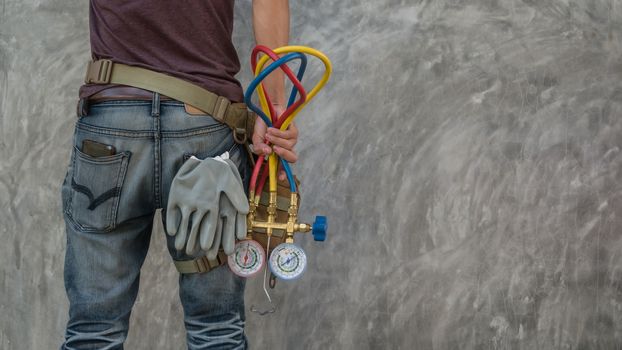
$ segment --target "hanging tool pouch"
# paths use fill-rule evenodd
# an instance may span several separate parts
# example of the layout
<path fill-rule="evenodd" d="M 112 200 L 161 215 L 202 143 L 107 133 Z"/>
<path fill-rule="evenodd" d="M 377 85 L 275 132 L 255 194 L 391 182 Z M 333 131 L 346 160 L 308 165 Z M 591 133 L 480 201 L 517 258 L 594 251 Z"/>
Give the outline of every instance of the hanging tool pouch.
<path fill-rule="evenodd" d="M 288 221 L 288 210 L 289 210 L 291 194 L 288 182 L 286 181 L 278 181 L 277 188 L 277 205 L 276 222 L 282 222 L 284 223 Z M 267 210 L 269 202 L 269 192 L 267 185 L 262 193 L 256 211 L 256 220 L 262 221 L 266 221 L 268 217 Z M 285 230 L 274 229 L 270 240 L 270 251 L 280 244 L 285 242 L 286 234 Z M 257 241 L 263 246 L 265 251 L 267 248 L 268 238 L 265 229 L 255 227 L 252 233 L 253 239 Z M 298 189 L 300 184 L 299 180 L 294 176 L 295 181 Z M 300 196 L 299 194 L 298 199 L 297 207 L 300 208 Z"/>
<path fill-rule="evenodd" d="M 218 95 L 190 82 L 165 74 L 139 67 L 120 64 L 107 59 L 103 59 L 89 62 L 85 78 L 85 84 L 117 84 L 135 87 L 159 93 L 192 106 L 210 115 L 215 119 L 229 126 L 232 130 L 235 141 L 240 144 L 247 144 L 251 141 L 251 137 L 254 129 L 255 115 L 249 111 L 244 103 L 233 103 L 226 98 Z"/>

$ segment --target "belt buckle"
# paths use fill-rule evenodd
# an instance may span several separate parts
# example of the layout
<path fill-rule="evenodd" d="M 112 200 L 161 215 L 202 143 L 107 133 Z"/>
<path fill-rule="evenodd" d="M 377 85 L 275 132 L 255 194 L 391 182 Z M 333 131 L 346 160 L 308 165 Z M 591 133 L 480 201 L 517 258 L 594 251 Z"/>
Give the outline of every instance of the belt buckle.
<path fill-rule="evenodd" d="M 103 60 L 92 61 L 88 62 L 87 72 L 85 78 L 85 83 L 90 84 L 108 84 L 110 81 L 112 70 L 113 64 L 112 60 L 108 59 L 101 59 Z"/>
<path fill-rule="evenodd" d="M 88 98 L 82 98 L 78 100 L 77 109 L 77 117 L 80 118 L 84 117 L 88 115 L 89 103 Z"/>

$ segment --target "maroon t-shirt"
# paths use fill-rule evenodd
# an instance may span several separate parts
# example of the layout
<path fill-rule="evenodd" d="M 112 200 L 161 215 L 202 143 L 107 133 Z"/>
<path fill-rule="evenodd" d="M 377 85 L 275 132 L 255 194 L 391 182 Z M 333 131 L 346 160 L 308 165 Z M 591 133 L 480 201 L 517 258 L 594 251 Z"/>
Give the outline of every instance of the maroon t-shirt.
<path fill-rule="evenodd" d="M 231 39 L 233 24 L 233 0 L 190 0 L 176 1 L 154 0 L 90 0 L 90 37 L 92 59 L 108 58 L 115 62 L 146 68 L 184 79 L 236 102 L 240 102 L 243 97 L 241 85 L 234 76 L 240 70 L 240 64 Z M 113 85 L 85 84 L 81 86 L 79 94 L 82 99 Z"/>

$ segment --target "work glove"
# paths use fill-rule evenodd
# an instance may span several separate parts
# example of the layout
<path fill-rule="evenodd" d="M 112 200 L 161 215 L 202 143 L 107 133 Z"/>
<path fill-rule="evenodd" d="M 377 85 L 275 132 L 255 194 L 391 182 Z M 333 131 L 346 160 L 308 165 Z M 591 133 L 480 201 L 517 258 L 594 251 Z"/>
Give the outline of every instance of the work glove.
<path fill-rule="evenodd" d="M 207 259 L 215 259 L 222 242 L 224 253 L 229 255 L 233 253 L 236 238 L 243 239 L 246 235 L 246 216 L 249 210 L 248 200 L 245 194 L 241 178 L 234 163 L 228 159 L 228 152 L 221 156 L 202 160 L 192 157 L 183 164 L 172 181 L 167 208 L 166 219 L 166 229 L 168 234 L 175 237 L 174 247 L 180 251 L 185 248 L 186 254 L 193 255 L 200 249 L 207 251 Z"/>
<path fill-rule="evenodd" d="M 203 241 L 211 238 L 207 236 L 200 236 L 200 244 L 202 248 L 210 246 L 206 255 L 209 260 L 213 259 L 217 256 L 221 243 L 226 255 L 232 254 L 235 247 L 235 239 L 241 239 L 245 238 L 247 233 L 246 216 L 249 210 L 248 201 L 245 194 L 243 192 L 246 206 L 243 214 L 224 193 L 220 195 L 219 206 L 220 214 L 217 222 L 216 231 L 213 242 Z M 236 166 L 231 160 L 225 159 L 231 170 L 238 182 L 240 187 L 243 188 L 243 183 Z"/>

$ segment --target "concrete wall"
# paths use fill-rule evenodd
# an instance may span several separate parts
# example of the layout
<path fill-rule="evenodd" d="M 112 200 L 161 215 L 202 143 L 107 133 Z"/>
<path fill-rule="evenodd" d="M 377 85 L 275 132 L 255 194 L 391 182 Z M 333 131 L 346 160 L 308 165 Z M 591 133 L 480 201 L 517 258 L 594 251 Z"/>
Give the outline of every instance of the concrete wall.
<path fill-rule="evenodd" d="M 332 58 L 336 69 L 330 84 L 301 117 L 300 163 L 295 167 L 303 182 L 302 218 L 324 213 L 330 217 L 330 236 L 325 244 L 316 244 L 307 237 L 299 240 L 311 260 L 306 276 L 293 283 L 280 283 L 273 296 L 279 304 L 277 313 L 267 318 L 248 312 L 247 334 L 256 349 L 622 349 L 622 85 L 622 3 L 617 0 L 311 1 L 292 1 L 292 42 L 318 47 Z M 59 205 L 59 188 L 69 156 L 76 95 L 88 54 L 87 2 L 75 0 L 1 0 L 0 5 L 0 258 L 0 349 L 53 349 L 61 343 L 68 308 L 61 277 L 65 240 Z M 158 225 L 143 272 L 139 299 L 132 315 L 128 349 L 183 349 L 184 337 L 174 269 L 165 250 L 162 227 Z M 245 69 L 239 78 L 248 83 L 248 55 L 252 45 L 249 1 L 238 1 L 235 37 Z M 247 284 L 247 306 L 264 303 L 259 279 Z"/>

